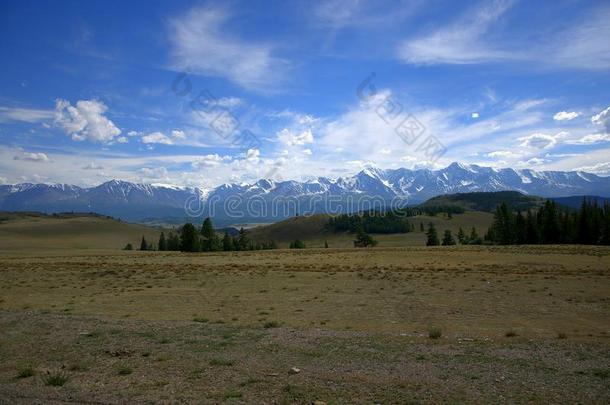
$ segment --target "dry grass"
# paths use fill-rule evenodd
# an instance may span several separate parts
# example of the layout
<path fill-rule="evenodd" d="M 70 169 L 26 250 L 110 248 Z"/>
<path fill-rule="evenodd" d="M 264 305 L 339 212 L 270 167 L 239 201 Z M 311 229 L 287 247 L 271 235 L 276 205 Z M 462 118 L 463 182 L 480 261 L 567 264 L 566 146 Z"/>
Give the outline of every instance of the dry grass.
<path fill-rule="evenodd" d="M 608 320 L 610 316 L 610 249 L 600 247 L 524 246 L 518 247 L 470 247 L 279 250 L 275 251 L 184 254 L 170 252 L 52 251 L 36 254 L 5 252 L 0 258 L 0 396 L 10 402 L 31 402 L 32 397 L 113 402 L 142 401 L 187 402 L 310 403 L 316 400 L 343 403 L 396 403 L 411 400 L 422 402 L 493 402 L 502 394 L 508 402 L 608 402 Z M 35 364 L 41 373 L 60 369 L 67 382 L 53 393 L 37 378 L 14 378 L 26 364 Z M 430 326 L 442 331 L 440 339 L 429 339 Z M 291 367 L 304 371 L 290 376 Z M 72 364 L 87 364 L 77 371 Z M 120 373 L 122 366 L 134 373 Z M 519 332 L 507 339 L 507 331 Z"/>

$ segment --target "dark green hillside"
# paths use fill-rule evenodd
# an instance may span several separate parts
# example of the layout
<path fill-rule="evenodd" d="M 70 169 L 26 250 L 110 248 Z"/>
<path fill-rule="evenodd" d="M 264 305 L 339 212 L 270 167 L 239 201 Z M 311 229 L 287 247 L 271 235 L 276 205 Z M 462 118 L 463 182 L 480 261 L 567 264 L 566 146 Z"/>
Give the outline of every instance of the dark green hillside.
<path fill-rule="evenodd" d="M 456 206 L 465 209 L 478 211 L 493 212 L 497 206 L 503 202 L 511 209 L 515 211 L 524 211 L 542 205 L 545 199 L 539 197 L 526 195 L 516 191 L 501 191 L 497 192 L 484 192 L 462 193 L 438 196 L 430 199 L 419 206 L 423 208 L 439 206 Z"/>

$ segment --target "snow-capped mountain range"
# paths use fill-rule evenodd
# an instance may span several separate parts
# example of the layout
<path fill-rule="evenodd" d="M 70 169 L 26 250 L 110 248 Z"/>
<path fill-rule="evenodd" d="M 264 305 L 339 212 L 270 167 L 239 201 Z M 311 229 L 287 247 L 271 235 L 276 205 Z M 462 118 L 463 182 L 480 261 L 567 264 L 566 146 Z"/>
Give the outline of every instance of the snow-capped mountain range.
<path fill-rule="evenodd" d="M 354 176 L 331 179 L 323 177 L 305 182 L 262 179 L 252 184 L 225 184 L 210 190 L 140 184 L 114 180 L 89 188 L 60 184 L 21 184 L 0 186 L 0 211 L 38 211 L 50 213 L 71 211 L 100 213 L 132 221 L 148 221 L 158 219 L 180 223 L 191 217 L 212 216 L 219 225 L 241 222 L 268 222 L 296 215 L 317 212 L 344 212 L 378 205 L 382 203 L 417 204 L 437 195 L 464 192 L 512 190 L 545 197 L 559 197 L 577 195 L 594 195 L 610 197 L 610 178 L 577 171 L 545 171 L 502 169 L 453 163 L 447 167 L 439 170 L 417 169 L 390 169 L 366 168 Z"/>

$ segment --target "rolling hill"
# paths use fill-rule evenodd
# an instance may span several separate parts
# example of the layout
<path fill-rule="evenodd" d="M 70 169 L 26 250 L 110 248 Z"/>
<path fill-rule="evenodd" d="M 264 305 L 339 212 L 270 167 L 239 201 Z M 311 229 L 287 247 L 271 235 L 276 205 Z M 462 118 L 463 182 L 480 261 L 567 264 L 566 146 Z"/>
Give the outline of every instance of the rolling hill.
<path fill-rule="evenodd" d="M 496 192 L 484 192 L 460 193 L 444 195 L 432 198 L 420 205 L 421 207 L 450 206 L 456 206 L 468 210 L 494 212 L 496 207 L 503 202 L 507 204 L 509 208 L 515 211 L 524 211 L 541 205 L 546 200 L 540 197 L 527 195 L 516 191 L 500 191 Z"/>
<path fill-rule="evenodd" d="M 14 213 L 0 212 L 0 250 L 17 251 L 71 249 L 121 249 L 128 243 L 132 243 L 135 248 L 139 248 L 141 237 L 145 236 L 148 241 L 157 242 L 160 231 L 151 227 L 123 222 L 107 217 L 91 214 L 73 214 L 47 215 L 39 213 Z"/>

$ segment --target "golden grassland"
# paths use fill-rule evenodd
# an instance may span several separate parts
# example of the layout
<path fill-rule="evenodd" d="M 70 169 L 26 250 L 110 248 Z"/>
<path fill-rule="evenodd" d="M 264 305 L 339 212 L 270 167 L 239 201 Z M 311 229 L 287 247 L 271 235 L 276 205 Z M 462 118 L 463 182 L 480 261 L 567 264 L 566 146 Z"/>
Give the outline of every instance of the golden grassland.
<path fill-rule="evenodd" d="M 138 249 L 143 235 L 150 242 L 158 242 L 160 231 L 146 226 L 128 223 L 105 217 L 84 215 L 79 216 L 59 217 L 21 214 L 13 214 L 11 219 L 0 221 L 0 250 L 28 251 L 33 250 L 94 249 L 121 249 L 128 243 L 132 243 L 133 247 Z"/>
<path fill-rule="evenodd" d="M 464 247 L 380 247 L 372 249 L 318 249 L 186 254 L 175 252 L 123 252 L 115 250 L 6 250 L 0 253 L 0 397 L 11 403 L 48 401 L 248 403 L 401 403 L 476 402 L 542 403 L 555 402 L 608 403 L 610 399 L 610 249 L 603 247 L 563 246 Z M 47 387 L 47 373 L 64 373 L 68 380 L 63 387 Z M 31 365 L 33 377 L 15 377 Z"/>

